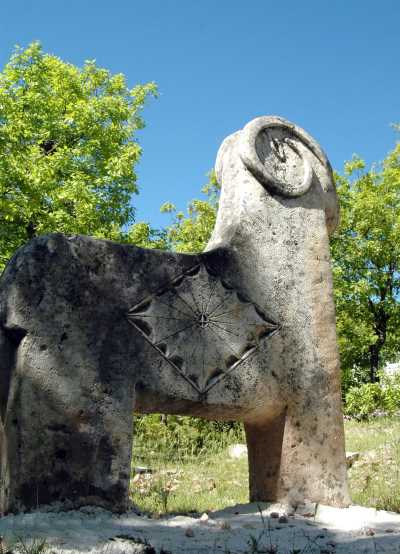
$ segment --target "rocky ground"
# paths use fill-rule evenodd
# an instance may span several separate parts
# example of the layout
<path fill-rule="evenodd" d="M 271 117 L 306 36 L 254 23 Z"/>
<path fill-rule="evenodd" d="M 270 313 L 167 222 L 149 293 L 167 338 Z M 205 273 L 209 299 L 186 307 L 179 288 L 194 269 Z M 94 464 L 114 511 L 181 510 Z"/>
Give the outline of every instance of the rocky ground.
<path fill-rule="evenodd" d="M 301 506 L 291 515 L 283 505 L 245 504 L 232 507 L 210 514 L 165 516 L 157 519 L 131 512 L 118 516 L 98 508 L 87 507 L 78 511 L 62 512 L 36 512 L 28 514 L 10 515 L 0 519 L 0 533 L 3 537 L 2 552 L 9 550 L 18 550 L 17 540 L 26 541 L 45 538 L 50 550 L 62 552 L 148 554 L 216 553 L 231 554 L 258 553 L 303 554 L 400 552 L 400 514 L 354 506 L 343 510 L 312 504 Z"/>

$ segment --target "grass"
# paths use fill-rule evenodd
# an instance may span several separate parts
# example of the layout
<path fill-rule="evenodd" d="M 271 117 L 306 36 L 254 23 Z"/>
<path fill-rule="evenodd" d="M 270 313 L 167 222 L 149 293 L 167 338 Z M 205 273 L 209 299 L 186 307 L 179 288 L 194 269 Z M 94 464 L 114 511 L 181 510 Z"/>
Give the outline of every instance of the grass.
<path fill-rule="evenodd" d="M 215 452 L 205 456 L 200 456 L 196 459 L 187 459 L 180 463 L 163 462 L 163 460 L 153 460 L 152 467 L 154 473 L 137 475 L 132 484 L 132 498 L 134 502 L 141 510 L 159 513 L 172 513 L 191 512 L 202 513 L 209 510 L 217 510 L 239 502 L 243 503 L 248 501 L 248 476 L 247 459 L 232 460 L 228 458 L 224 452 Z"/>
<path fill-rule="evenodd" d="M 386 510 L 400 512 L 400 418 L 396 417 L 389 418 L 379 418 L 366 422 L 346 421 L 346 450 L 360 452 L 360 459 L 355 462 L 348 472 L 351 498 L 354 503 Z"/>
<path fill-rule="evenodd" d="M 173 513 L 201 513 L 220 509 L 229 505 L 248 502 L 248 475 L 247 458 L 230 459 L 227 453 L 228 444 L 244 442 L 243 435 L 238 428 L 228 434 L 211 429 L 208 433 L 206 428 L 188 438 L 191 432 L 190 426 L 186 425 L 180 428 L 175 418 L 171 428 L 167 425 L 153 427 L 150 435 L 146 426 L 146 418 L 141 418 L 141 424 L 136 435 L 133 466 L 145 466 L 151 468 L 153 473 L 136 474 L 131 481 L 131 496 L 136 506 L 143 511 L 156 514 Z M 352 503 L 392 511 L 400 512 L 400 417 L 390 417 L 363 422 L 347 421 L 345 425 L 346 439 L 346 451 L 359 452 L 360 457 L 349 470 L 349 483 Z M 205 440 L 199 441 L 199 434 Z"/>
<path fill-rule="evenodd" d="M 16 537 L 10 542 L 5 543 L 5 542 L 2 536 L 0 539 L 0 552 L 3 554 L 56 554 L 54 550 L 52 550 L 46 540 L 41 538 L 25 539 L 21 537 Z"/>

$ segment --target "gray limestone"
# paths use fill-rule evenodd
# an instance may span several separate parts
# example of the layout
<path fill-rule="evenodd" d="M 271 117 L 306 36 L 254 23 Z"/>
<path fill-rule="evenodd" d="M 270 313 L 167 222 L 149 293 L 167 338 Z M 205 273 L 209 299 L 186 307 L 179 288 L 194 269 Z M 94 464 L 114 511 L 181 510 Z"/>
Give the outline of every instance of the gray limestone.
<path fill-rule="evenodd" d="M 149 250 L 81 236 L 66 237 L 59 234 L 38 237 L 19 250 L 7 266 L 0 283 L 0 450 L 1 460 L 0 511 L 15 512 L 58 501 L 73 509 L 89 503 L 120 512 L 128 507 L 133 411 L 187 414 L 220 420 L 235 419 L 245 423 L 250 471 L 250 499 L 258 501 L 280 501 L 295 505 L 307 499 L 335 506 L 348 505 L 338 357 L 328 240 L 339 215 L 330 163 L 314 140 L 300 128 L 278 117 L 260 117 L 224 141 L 215 166 L 222 191 L 215 231 L 204 253 L 193 255 Z"/>

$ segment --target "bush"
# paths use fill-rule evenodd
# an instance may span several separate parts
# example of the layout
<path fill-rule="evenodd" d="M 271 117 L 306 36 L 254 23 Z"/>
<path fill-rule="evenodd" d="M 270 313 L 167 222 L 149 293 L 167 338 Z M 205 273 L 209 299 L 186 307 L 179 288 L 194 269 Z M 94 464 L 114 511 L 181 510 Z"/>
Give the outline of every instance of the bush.
<path fill-rule="evenodd" d="M 161 457 L 171 460 L 181 457 L 191 457 L 204 452 L 215 452 L 223 449 L 235 442 L 244 442 L 244 436 L 242 426 L 239 422 L 224 422 L 210 421 L 199 418 L 168 415 L 153 414 L 144 416 L 136 416 L 134 420 L 134 437 L 133 446 L 135 458 Z"/>
<path fill-rule="evenodd" d="M 377 412 L 383 412 L 390 415 L 400 411 L 400 373 L 393 375 L 381 375 L 381 380 L 377 383 L 365 383 L 359 386 L 350 387 L 345 397 L 345 413 L 348 415 L 361 418 L 366 418 Z"/>
<path fill-rule="evenodd" d="M 388 376 L 386 375 L 382 377 L 381 382 L 384 393 L 384 409 L 390 414 L 400 411 L 400 372 L 392 376 Z"/>
<path fill-rule="evenodd" d="M 345 403 L 345 413 L 348 415 L 364 418 L 381 409 L 383 405 L 383 389 L 379 383 L 367 383 L 357 387 L 351 387 L 346 394 Z"/>
<path fill-rule="evenodd" d="M 343 367 L 341 375 L 341 379 L 342 397 L 344 402 L 347 394 L 351 388 L 358 388 L 367 381 L 365 368 L 355 365 L 349 368 Z"/>

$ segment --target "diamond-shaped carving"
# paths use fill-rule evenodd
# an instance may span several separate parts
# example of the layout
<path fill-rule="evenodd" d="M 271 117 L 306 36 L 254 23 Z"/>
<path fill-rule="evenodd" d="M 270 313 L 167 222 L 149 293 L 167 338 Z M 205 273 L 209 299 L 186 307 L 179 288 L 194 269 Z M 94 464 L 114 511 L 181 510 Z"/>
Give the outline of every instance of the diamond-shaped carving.
<path fill-rule="evenodd" d="M 257 306 L 208 270 L 205 265 L 199 264 L 182 274 L 164 287 L 129 310 L 128 320 L 186 381 L 201 394 L 205 393 L 228 373 L 237 368 L 241 362 L 257 350 L 261 341 L 269 337 L 279 329 L 279 325 L 266 317 Z"/>

